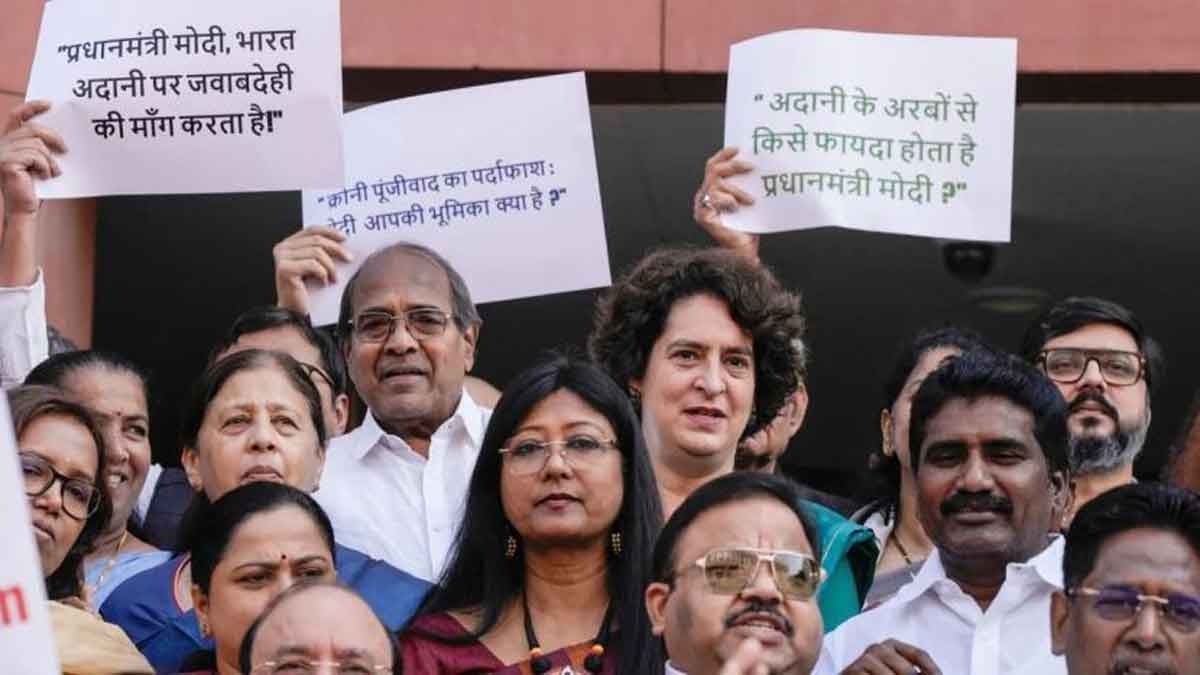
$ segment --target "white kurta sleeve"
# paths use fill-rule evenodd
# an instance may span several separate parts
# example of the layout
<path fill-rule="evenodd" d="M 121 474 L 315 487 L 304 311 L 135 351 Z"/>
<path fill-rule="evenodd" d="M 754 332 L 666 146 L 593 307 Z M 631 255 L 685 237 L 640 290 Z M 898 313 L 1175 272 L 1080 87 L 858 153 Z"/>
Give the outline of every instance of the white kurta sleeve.
<path fill-rule="evenodd" d="M 48 340 L 45 310 L 45 288 L 43 274 L 39 267 L 34 283 L 25 287 L 0 287 L 0 386 L 7 389 L 20 384 L 34 367 L 48 357 Z"/>

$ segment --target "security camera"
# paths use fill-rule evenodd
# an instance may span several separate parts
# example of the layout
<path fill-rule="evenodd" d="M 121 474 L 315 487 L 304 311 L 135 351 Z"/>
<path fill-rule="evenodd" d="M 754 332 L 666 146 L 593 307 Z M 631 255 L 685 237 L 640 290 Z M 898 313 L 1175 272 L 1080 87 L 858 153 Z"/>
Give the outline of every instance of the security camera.
<path fill-rule="evenodd" d="M 954 241 L 942 243 L 942 255 L 945 268 L 954 278 L 960 281 L 972 284 L 980 282 L 990 273 L 994 264 L 996 250 L 994 245 L 986 243 Z"/>

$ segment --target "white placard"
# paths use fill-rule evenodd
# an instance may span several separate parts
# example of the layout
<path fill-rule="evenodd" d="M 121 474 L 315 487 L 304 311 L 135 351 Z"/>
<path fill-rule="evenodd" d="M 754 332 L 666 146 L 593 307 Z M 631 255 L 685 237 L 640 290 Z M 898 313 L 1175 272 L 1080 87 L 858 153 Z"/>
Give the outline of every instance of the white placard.
<path fill-rule="evenodd" d="M 338 186 L 342 183 L 340 10 L 338 0 L 305 0 L 302 7 L 293 0 L 207 0 L 200 2 L 149 0 L 55 0 L 46 3 L 27 98 L 50 100 L 53 109 L 35 120 L 62 133 L 69 151 L 59 159 L 64 174 L 39 186 L 40 197 L 63 198 L 101 195 L 259 191 Z"/>
<path fill-rule="evenodd" d="M 339 191 L 305 191 L 302 199 L 305 224 L 334 226 L 349 236 L 345 245 L 356 256 L 353 263 L 339 266 L 336 285 L 311 289 L 310 311 L 315 324 L 336 322 L 342 289 L 365 256 L 398 240 L 426 245 L 446 257 L 466 281 L 475 302 L 496 301 L 605 286 L 611 282 L 585 79 L 581 72 L 455 90 L 387 102 L 349 113 L 344 118 L 348 184 Z"/>
<path fill-rule="evenodd" d="M 57 675 L 60 671 L 52 633 L 43 576 L 31 526 L 31 518 L 21 476 L 17 448 L 6 397 L 0 396 L 0 537 L 5 543 L 0 548 L 0 652 L 4 672 L 38 675 Z"/>
<path fill-rule="evenodd" d="M 880 34 L 804 29 L 770 34 L 735 44 L 731 47 L 726 107 L 725 143 L 740 148 L 739 158 L 751 162 L 756 170 L 730 180 L 755 198 L 756 204 L 722 216 L 724 223 L 736 229 L 760 233 L 834 226 L 882 232 L 989 241 L 1009 241 L 1017 40 L 1005 38 L 969 38 Z"/>

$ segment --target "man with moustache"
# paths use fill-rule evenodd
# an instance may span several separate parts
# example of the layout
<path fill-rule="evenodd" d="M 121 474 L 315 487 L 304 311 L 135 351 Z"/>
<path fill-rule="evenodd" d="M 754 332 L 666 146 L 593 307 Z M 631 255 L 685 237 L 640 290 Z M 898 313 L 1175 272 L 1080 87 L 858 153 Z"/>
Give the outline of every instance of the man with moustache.
<path fill-rule="evenodd" d="M 1064 591 L 1054 593 L 1050 614 L 1054 653 L 1065 655 L 1069 675 L 1200 675 L 1200 496 L 1183 489 L 1148 483 L 1122 486 L 1102 494 L 1081 509 L 1066 536 L 1063 564 Z"/>
<path fill-rule="evenodd" d="M 734 472 L 713 480 L 691 493 L 671 515 L 654 548 L 652 580 L 644 595 L 654 634 L 661 637 L 666 653 L 665 675 L 809 675 L 822 640 L 822 617 L 815 598 L 821 580 L 819 536 L 797 486 L 786 478 L 757 472 Z M 649 662 L 661 657 L 647 655 Z"/>
<path fill-rule="evenodd" d="M 987 351 L 971 351 L 947 361 L 924 380 L 913 401 L 909 437 L 917 483 L 919 519 L 936 546 L 915 579 L 884 604 L 850 620 L 827 636 L 815 673 L 863 675 L 942 673 L 949 675 L 1007 675 L 1020 672 L 1054 675 L 1065 672 L 1062 660 L 1051 652 L 1047 620 L 1052 592 L 1061 588 L 1062 539 L 1051 535 L 1071 501 L 1065 452 L 1068 440 L 1065 403 L 1051 382 L 1019 358 Z"/>
<path fill-rule="evenodd" d="M 320 490 L 314 495 L 332 521 L 338 541 L 428 581 L 436 581 L 450 555 L 472 473 L 491 410 L 478 404 L 464 388 L 464 379 L 473 365 L 481 321 L 463 279 L 442 256 L 423 246 L 399 242 L 370 255 L 350 279 L 342 294 L 338 330 L 350 378 L 369 409 L 362 426 L 330 442 Z"/>
<path fill-rule="evenodd" d="M 1162 356 L 1157 343 L 1145 333 L 1142 323 L 1130 310 L 1114 302 L 1094 297 L 1070 297 L 1052 306 L 1029 327 L 1022 344 L 1022 355 L 1040 368 L 1056 385 L 1068 403 L 1071 440 L 1068 456 L 1076 508 L 1109 489 L 1134 481 L 1133 465 L 1145 441 L 1151 419 L 1150 391 L 1161 378 Z M 1063 524 L 1068 526 L 1072 514 L 1068 513 Z"/>

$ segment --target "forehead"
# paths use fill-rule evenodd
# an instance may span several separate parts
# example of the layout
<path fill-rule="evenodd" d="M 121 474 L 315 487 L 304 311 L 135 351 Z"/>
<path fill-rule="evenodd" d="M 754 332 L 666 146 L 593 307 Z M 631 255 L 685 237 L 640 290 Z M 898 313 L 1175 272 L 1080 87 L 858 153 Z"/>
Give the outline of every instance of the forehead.
<path fill-rule="evenodd" d="M 935 442 L 957 441 L 982 443 L 1002 439 L 1019 440 L 1033 447 L 1039 447 L 1034 436 L 1034 418 L 1032 412 L 1003 397 L 997 396 L 986 396 L 975 399 L 953 398 L 946 402 L 927 422 L 925 428 L 925 446 Z"/>
<path fill-rule="evenodd" d="M 237 527 L 219 564 L 227 568 L 250 562 L 280 562 L 283 556 L 293 559 L 318 555 L 329 557 L 331 553 L 317 525 L 308 513 L 293 505 L 285 505 L 277 508 L 251 515 Z"/>
<path fill-rule="evenodd" d="M 953 346 L 934 347 L 926 351 L 921 355 L 905 382 L 911 386 L 922 381 L 947 358 L 961 354 L 961 349 Z"/>
<path fill-rule="evenodd" d="M 307 590 L 286 600 L 271 613 L 260 627 L 253 651 L 258 660 L 270 658 L 279 650 L 286 647 L 303 647 L 309 654 L 333 656 L 337 650 L 358 649 L 367 651 L 376 662 L 387 664 L 390 660 L 390 639 L 366 603 L 348 591 L 332 586 L 322 587 Z M 338 617 L 336 621 L 313 621 L 314 616 Z"/>
<path fill-rule="evenodd" d="M 18 440 L 21 449 L 32 451 L 53 466 L 55 470 L 70 477 L 83 477 L 93 480 L 98 470 L 98 456 L 95 440 L 87 428 L 74 418 L 59 414 L 46 414 L 36 418 L 28 424 Z"/>
<path fill-rule="evenodd" d="M 451 302 L 450 284 L 446 272 L 425 256 L 409 251 L 400 250 L 387 252 L 374 258 L 360 272 L 352 298 L 352 312 L 357 313 L 371 308 L 399 310 L 415 306 L 433 306 L 449 310 Z"/>
<path fill-rule="evenodd" d="M 701 514 L 690 524 L 681 537 L 676 548 L 676 565 L 689 564 L 714 548 L 741 547 L 787 550 L 810 554 L 814 553 L 799 517 L 787 506 L 774 497 L 756 496 L 724 503 Z"/>
<path fill-rule="evenodd" d="M 65 380 L 64 387 L 87 405 L 106 414 L 139 415 L 147 415 L 147 403 L 141 380 L 135 374 L 102 366 L 90 366 L 72 372 Z"/>
<path fill-rule="evenodd" d="M 1073 331 L 1048 340 L 1042 349 L 1065 348 L 1094 349 L 1105 349 L 1138 352 L 1138 345 L 1133 335 L 1127 330 L 1116 324 L 1108 323 L 1092 323 L 1083 326 Z"/>
<path fill-rule="evenodd" d="M 612 433 L 612 426 L 604 415 L 599 412 L 573 391 L 560 389 L 533 406 L 518 426 L 518 430 L 538 428 L 551 428 L 563 426 L 571 426 L 581 423 L 587 424 Z"/>
<path fill-rule="evenodd" d="M 1191 593 L 1200 592 L 1200 555 L 1184 537 L 1177 532 L 1155 528 L 1136 528 L 1108 537 L 1100 547 L 1092 570 L 1084 583 L 1098 585 L 1121 584 L 1143 587 L 1149 584 L 1160 583 L 1167 587 Z"/>
<path fill-rule="evenodd" d="M 299 361 L 313 365 L 318 365 L 322 362 L 319 349 L 305 339 L 300 330 L 292 326 L 278 326 L 241 335 L 234 344 L 223 355 L 229 355 L 250 349 L 264 349 L 284 352 Z"/>
<path fill-rule="evenodd" d="M 751 335 L 735 322 L 725 301 L 713 295 L 704 293 L 677 300 L 672 306 L 665 322 L 662 334 L 659 339 L 659 343 L 667 343 L 679 340 L 693 341 L 708 345 L 724 347 L 736 346 L 743 347 L 752 345 Z"/>
<path fill-rule="evenodd" d="M 302 409 L 309 404 L 307 400 L 295 386 L 287 375 L 273 365 L 264 365 L 259 367 L 240 371 L 227 379 L 213 400 L 212 404 L 236 404 L 246 402 L 264 402 L 279 403 Z"/>

